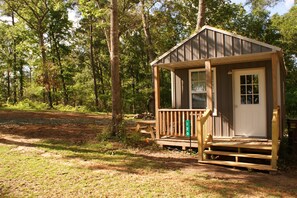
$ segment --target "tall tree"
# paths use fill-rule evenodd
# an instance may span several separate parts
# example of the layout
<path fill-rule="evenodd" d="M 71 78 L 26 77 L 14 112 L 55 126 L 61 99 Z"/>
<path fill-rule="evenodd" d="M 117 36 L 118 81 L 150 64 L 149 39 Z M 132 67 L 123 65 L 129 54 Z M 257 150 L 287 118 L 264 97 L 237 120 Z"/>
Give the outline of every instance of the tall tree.
<path fill-rule="evenodd" d="M 61 4 L 58 9 L 50 9 L 49 24 L 48 28 L 50 43 L 50 50 L 52 58 L 54 65 L 58 66 L 57 71 L 59 78 L 61 82 L 62 92 L 63 101 L 64 105 L 67 105 L 69 100 L 68 90 L 65 73 L 66 67 L 63 63 L 63 59 L 70 53 L 70 48 L 69 44 L 67 45 L 65 41 L 70 41 L 70 31 L 72 23 L 69 21 L 68 16 L 68 11 L 69 5 L 65 3 L 66 4 Z"/>
<path fill-rule="evenodd" d="M 110 44 L 111 50 L 110 57 L 111 65 L 111 69 L 112 91 L 112 135 L 116 136 L 119 131 L 119 128 L 122 121 L 122 111 L 121 107 L 122 103 L 121 98 L 121 84 L 119 70 L 120 65 L 119 58 L 119 34 L 118 13 L 118 4 L 117 0 L 111 0 L 111 5 L 110 26 L 110 38 L 111 46 Z"/>
<path fill-rule="evenodd" d="M 46 96 L 47 94 L 48 106 L 51 108 L 53 108 L 50 79 L 49 74 L 49 65 L 47 62 L 46 46 L 45 41 L 45 36 L 47 24 L 48 14 L 50 10 L 49 3 L 54 6 L 55 2 L 54 1 L 42 0 L 43 1 L 37 0 L 4 0 L 7 5 L 23 20 L 25 21 L 29 28 L 33 30 L 38 38 L 39 42 L 39 46 L 42 59 L 43 82 L 45 88 Z"/>
<path fill-rule="evenodd" d="M 196 31 L 197 31 L 202 28 L 205 24 L 205 20 L 206 4 L 205 0 L 199 0 L 198 11 L 197 18 Z"/>

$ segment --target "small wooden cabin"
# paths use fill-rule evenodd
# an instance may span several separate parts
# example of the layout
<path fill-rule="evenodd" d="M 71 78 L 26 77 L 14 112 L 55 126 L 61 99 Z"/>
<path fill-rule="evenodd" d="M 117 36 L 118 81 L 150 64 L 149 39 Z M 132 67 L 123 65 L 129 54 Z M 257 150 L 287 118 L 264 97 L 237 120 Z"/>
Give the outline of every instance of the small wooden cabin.
<path fill-rule="evenodd" d="M 205 163 L 220 164 L 267 170 L 276 170 L 276 165 L 279 139 L 282 135 L 285 114 L 284 109 L 284 77 L 286 72 L 281 49 L 274 46 L 209 26 L 204 26 L 202 29 L 174 47 L 151 63 L 154 69 L 155 89 L 156 125 L 156 142 L 162 145 L 180 146 L 188 147 L 190 143 L 186 133 L 186 120 L 190 120 L 191 124 L 190 128 L 191 133 L 192 145 L 198 147 L 199 161 Z M 160 82 L 159 77 L 160 67 L 171 71 L 172 109 L 163 109 L 160 105 Z"/>

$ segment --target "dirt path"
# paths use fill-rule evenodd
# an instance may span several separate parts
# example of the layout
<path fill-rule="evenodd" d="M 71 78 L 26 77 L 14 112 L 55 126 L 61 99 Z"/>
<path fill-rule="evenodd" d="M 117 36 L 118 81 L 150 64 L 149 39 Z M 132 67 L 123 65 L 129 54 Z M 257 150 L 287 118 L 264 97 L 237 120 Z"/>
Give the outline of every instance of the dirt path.
<path fill-rule="evenodd" d="M 98 132 L 108 125 L 110 119 L 110 115 L 98 115 L 71 113 L 41 112 L 2 111 L 0 111 L 0 144 L 15 144 L 19 146 L 19 149 L 24 149 L 28 145 L 41 140 L 54 140 L 65 141 L 77 144 L 83 143 L 94 140 Z M 205 173 L 207 178 L 212 179 L 239 182 L 242 180 L 248 180 L 249 183 L 256 182 L 266 187 L 268 191 L 276 186 L 280 189 L 297 189 L 297 173 L 295 169 L 288 173 L 280 172 L 274 175 L 266 174 L 268 173 L 253 172 L 253 173 L 243 170 L 229 168 L 217 166 L 202 165 L 198 164 L 195 156 L 180 152 L 158 151 L 147 151 L 144 149 L 136 149 L 131 152 L 149 160 L 156 160 L 166 164 L 167 168 L 173 170 L 178 169 L 186 172 L 199 173 Z"/>
<path fill-rule="evenodd" d="M 98 131 L 102 130 L 102 128 L 107 126 L 111 117 L 107 115 L 92 115 L 88 114 L 68 113 L 46 112 L 32 112 L 10 111 L 0 111 L 0 131 L 2 138 L 8 136 L 15 135 L 20 136 L 29 141 L 32 139 L 50 139 L 71 141 L 75 143 L 83 142 L 91 140 L 95 138 Z"/>

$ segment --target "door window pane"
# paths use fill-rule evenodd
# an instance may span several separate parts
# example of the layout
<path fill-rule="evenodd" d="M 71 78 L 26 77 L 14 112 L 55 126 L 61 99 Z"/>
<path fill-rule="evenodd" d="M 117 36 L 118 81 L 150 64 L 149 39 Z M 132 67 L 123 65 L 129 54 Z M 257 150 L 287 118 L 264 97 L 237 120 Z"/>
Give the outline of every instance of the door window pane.
<path fill-rule="evenodd" d="M 241 75 L 240 78 L 240 83 L 242 84 L 246 84 L 246 79 L 245 78 L 246 76 L 245 75 Z"/>
<path fill-rule="evenodd" d="M 241 85 L 241 94 L 246 94 L 246 86 L 245 85 Z"/>
<path fill-rule="evenodd" d="M 253 98 L 253 104 L 259 104 L 259 95 L 254 95 Z"/>
<path fill-rule="evenodd" d="M 247 85 L 247 92 L 248 94 L 252 94 L 253 93 L 252 86 L 253 85 Z"/>
<path fill-rule="evenodd" d="M 259 104 L 259 82 L 258 75 L 241 75 L 240 78 L 240 88 L 241 104 Z"/>
<path fill-rule="evenodd" d="M 247 95 L 247 104 L 253 104 L 252 99 L 252 95 Z"/>

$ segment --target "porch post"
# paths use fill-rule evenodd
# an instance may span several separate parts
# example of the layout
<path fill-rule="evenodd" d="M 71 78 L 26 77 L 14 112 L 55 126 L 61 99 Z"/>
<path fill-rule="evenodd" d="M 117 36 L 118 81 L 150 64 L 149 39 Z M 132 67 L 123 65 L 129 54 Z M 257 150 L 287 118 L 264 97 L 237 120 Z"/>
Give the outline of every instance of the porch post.
<path fill-rule="evenodd" d="M 272 80 L 273 96 L 273 107 L 274 109 L 277 108 L 278 104 L 278 93 L 277 78 L 278 80 L 277 76 L 278 75 L 277 73 L 277 69 L 279 65 L 279 59 L 277 53 L 273 53 L 275 54 L 272 54 Z"/>
<path fill-rule="evenodd" d="M 213 110 L 213 104 L 212 85 L 212 71 L 211 64 L 210 60 L 206 60 L 205 62 L 206 78 L 206 84 L 207 102 L 207 109 L 210 109 L 212 114 Z M 210 124 L 208 124 L 209 129 L 208 130 L 211 134 L 212 136 L 213 134 L 213 124 L 212 116 L 210 116 L 209 121 L 210 119 Z"/>
<path fill-rule="evenodd" d="M 160 100 L 160 79 L 159 75 L 160 73 L 160 69 L 155 64 L 154 69 L 154 83 L 155 99 L 155 111 L 156 127 L 156 139 L 160 139 L 159 122 L 159 116 Z"/>
<path fill-rule="evenodd" d="M 279 75 L 277 71 L 278 71 L 279 63 L 279 58 L 277 53 L 273 53 L 271 58 L 272 66 L 272 79 L 273 105 L 273 109 L 272 128 L 272 151 L 271 153 L 272 157 L 271 161 L 271 165 L 273 169 L 277 169 L 277 155 L 279 148 L 278 141 L 279 143 L 280 133 L 280 120 L 279 116 L 282 115 L 279 113 L 283 110 L 278 108 L 278 85 L 277 87 L 278 81 L 277 83 L 278 75 Z"/>

